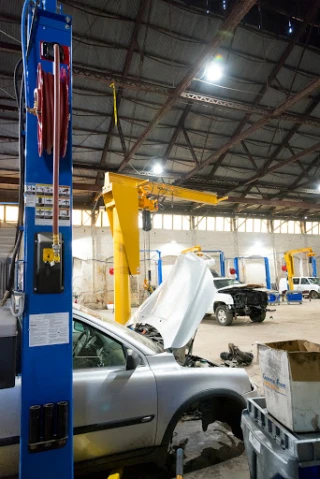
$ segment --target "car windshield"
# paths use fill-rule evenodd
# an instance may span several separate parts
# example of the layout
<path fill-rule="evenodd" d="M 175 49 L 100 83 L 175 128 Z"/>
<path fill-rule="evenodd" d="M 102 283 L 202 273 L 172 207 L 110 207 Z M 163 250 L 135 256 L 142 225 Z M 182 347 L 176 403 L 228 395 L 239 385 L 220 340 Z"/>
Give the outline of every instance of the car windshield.
<path fill-rule="evenodd" d="M 127 336 L 130 342 L 130 337 L 137 341 L 141 343 L 156 353 L 163 352 L 163 349 L 153 341 L 147 337 L 140 334 L 110 319 L 105 317 L 103 314 L 99 314 L 99 311 L 95 310 L 96 311 L 87 311 L 91 316 L 96 317 L 106 323 L 111 323 L 114 328 L 119 329 L 119 333 L 122 337 Z"/>
<path fill-rule="evenodd" d="M 231 286 L 235 284 L 241 284 L 237 280 L 229 278 L 222 278 L 218 279 L 215 279 L 214 282 L 214 286 L 218 289 L 220 289 L 226 287 Z"/>
<path fill-rule="evenodd" d="M 320 278 L 309 277 L 308 280 L 311 282 L 309 283 L 320 285 Z"/>

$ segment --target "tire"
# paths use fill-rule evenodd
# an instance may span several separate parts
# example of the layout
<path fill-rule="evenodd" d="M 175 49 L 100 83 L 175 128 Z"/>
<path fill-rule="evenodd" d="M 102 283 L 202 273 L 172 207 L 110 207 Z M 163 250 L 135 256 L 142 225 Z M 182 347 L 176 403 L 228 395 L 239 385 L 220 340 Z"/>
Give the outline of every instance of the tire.
<path fill-rule="evenodd" d="M 312 290 L 313 291 L 310 291 L 309 297 L 312 299 L 317 299 L 318 297 L 318 293 L 316 291 Z"/>
<path fill-rule="evenodd" d="M 252 322 L 263 322 L 265 320 L 266 316 L 266 312 L 264 311 L 257 311 L 255 312 L 250 314 L 250 318 Z"/>
<path fill-rule="evenodd" d="M 218 306 L 215 312 L 216 319 L 219 324 L 223 326 L 228 326 L 232 324 L 233 320 L 233 314 L 230 310 L 229 312 L 226 306 Z"/>

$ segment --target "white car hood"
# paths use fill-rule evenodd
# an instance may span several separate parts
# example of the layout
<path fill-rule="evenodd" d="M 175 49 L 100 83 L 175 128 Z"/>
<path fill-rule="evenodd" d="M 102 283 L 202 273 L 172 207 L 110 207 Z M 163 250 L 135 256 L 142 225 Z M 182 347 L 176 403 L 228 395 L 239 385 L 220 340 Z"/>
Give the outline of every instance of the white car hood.
<path fill-rule="evenodd" d="M 164 348 L 177 348 L 184 347 L 194 335 L 200 323 L 211 303 L 214 291 L 213 284 L 213 278 L 205 261 L 201 258 L 192 253 L 179 255 L 171 271 L 169 276 L 139 308 L 129 320 L 127 326 L 138 323 L 149 324 L 158 330 L 162 337 L 164 342 Z"/>

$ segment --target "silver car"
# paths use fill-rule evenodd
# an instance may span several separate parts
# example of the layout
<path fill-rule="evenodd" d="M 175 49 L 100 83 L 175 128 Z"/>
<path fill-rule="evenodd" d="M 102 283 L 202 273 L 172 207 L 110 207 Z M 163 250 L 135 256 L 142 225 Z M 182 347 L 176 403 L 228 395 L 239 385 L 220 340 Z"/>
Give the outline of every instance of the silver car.
<path fill-rule="evenodd" d="M 78 473 L 115 466 L 119 460 L 123 463 L 140 462 L 165 459 L 175 426 L 182 415 L 194 405 L 204 405 L 202 421 L 204 428 L 210 423 L 219 420 L 229 423 L 236 435 L 240 435 L 240 415 L 247 397 L 255 396 L 256 392 L 244 370 L 213 367 L 183 367 L 177 362 L 173 353 L 163 351 L 153 341 L 110 320 L 103 321 L 81 311 L 74 310 L 73 317 L 74 372 L 73 377 L 74 401 L 74 451 L 75 469 Z M 18 474 L 19 446 L 20 378 L 17 379 L 15 388 L 0 390 L 0 410 L 2 411 L 0 425 L 0 478 Z"/>

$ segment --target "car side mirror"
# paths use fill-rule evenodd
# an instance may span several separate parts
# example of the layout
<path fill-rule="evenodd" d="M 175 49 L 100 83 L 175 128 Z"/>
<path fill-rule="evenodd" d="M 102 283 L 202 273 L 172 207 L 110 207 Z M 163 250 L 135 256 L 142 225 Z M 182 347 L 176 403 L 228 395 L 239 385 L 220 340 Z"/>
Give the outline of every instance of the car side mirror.
<path fill-rule="evenodd" d="M 127 350 L 126 363 L 126 370 L 135 370 L 138 366 L 140 364 L 140 360 L 139 356 L 136 352 L 131 349 L 129 349 Z"/>

